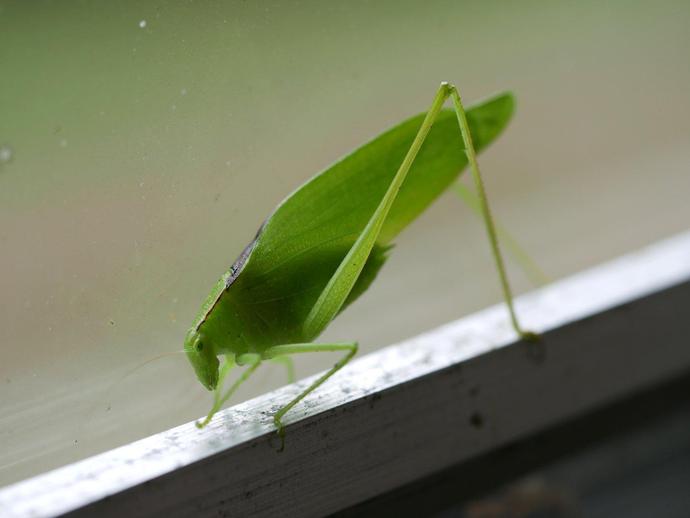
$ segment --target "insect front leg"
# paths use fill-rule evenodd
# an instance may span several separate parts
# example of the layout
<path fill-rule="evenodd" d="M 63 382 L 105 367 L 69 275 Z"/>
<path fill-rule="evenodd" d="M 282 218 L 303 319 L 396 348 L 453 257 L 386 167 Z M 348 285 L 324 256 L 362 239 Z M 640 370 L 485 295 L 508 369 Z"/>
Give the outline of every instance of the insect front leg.
<path fill-rule="evenodd" d="M 253 373 L 257 369 L 261 363 L 262 358 L 259 354 L 250 353 L 236 356 L 234 361 L 238 366 L 246 365 L 248 366 L 238 379 L 230 387 L 222 397 L 220 394 L 222 383 L 222 379 L 227 373 L 231 367 L 232 362 L 225 372 L 221 371 L 222 376 L 220 380 L 219 385 L 214 396 L 214 403 L 206 418 L 201 422 L 197 422 L 196 425 L 199 429 L 205 427 L 212 419 L 216 412 L 218 412 L 224 403 L 234 394 L 241 384 L 245 382 Z M 228 359 L 222 368 L 226 370 L 226 366 L 232 360 Z"/>
<path fill-rule="evenodd" d="M 214 392 L 214 406 L 219 404 L 221 397 L 224 381 L 230 371 L 236 364 L 233 355 L 225 355 L 225 361 L 219 371 L 218 382 L 216 388 Z"/>
<path fill-rule="evenodd" d="M 283 451 L 285 442 L 284 435 L 284 427 L 282 423 L 282 417 L 306 396 L 317 388 L 334 374 L 348 363 L 358 350 L 358 344 L 355 342 L 351 343 L 323 344 L 312 343 L 281 345 L 272 347 L 263 352 L 263 359 L 270 359 L 287 355 L 305 353 L 346 351 L 346 354 L 329 370 L 315 381 L 286 405 L 278 410 L 274 416 L 274 422 L 279 436 L 281 440 L 281 445 L 278 451 Z"/>

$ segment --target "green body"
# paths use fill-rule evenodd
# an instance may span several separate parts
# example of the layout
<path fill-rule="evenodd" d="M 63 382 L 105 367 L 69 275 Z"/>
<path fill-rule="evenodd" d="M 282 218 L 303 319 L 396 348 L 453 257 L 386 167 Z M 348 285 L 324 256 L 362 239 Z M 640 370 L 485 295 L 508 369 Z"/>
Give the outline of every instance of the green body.
<path fill-rule="evenodd" d="M 201 383 L 214 393 L 214 401 L 208 416 L 196 426 L 203 427 L 242 384 L 267 360 L 283 361 L 291 372 L 291 355 L 308 353 L 339 352 L 345 353 L 334 365 L 274 414 L 273 420 L 284 448 L 284 428 L 282 420 L 288 411 L 347 364 L 357 354 L 358 342 L 318 343 L 312 342 L 340 312 L 367 289 L 384 263 L 393 238 L 417 216 L 456 179 L 465 165 L 469 163 L 481 216 L 484 221 L 512 324 L 518 335 L 527 340 L 537 340 L 537 335 L 521 328 L 517 319 L 494 224 L 476 158 L 476 147 L 482 148 L 498 135 L 512 115 L 514 99 L 508 94 L 498 96 L 466 112 L 457 89 L 445 81 L 440 86 L 427 113 L 404 122 L 365 145 L 309 181 L 282 202 L 260 229 L 255 239 L 216 285 L 185 340 L 185 351 Z M 224 379 L 235 364 L 247 367 L 223 394 Z M 450 97 L 455 113 L 441 109 Z M 220 366 L 218 355 L 225 355 L 225 362 Z"/>
<path fill-rule="evenodd" d="M 197 351 L 203 364 L 195 367 L 202 383 L 218 365 L 212 358 L 221 354 L 261 353 L 271 346 L 313 341 L 327 325 L 319 325 L 307 333 L 304 323 L 314 304 L 375 211 L 412 144 L 424 118 L 424 114 L 411 118 L 384 133 L 305 183 L 284 200 L 262 226 L 254 240 L 231 268 L 217 283 L 203 306 L 186 340 L 185 347 L 189 354 L 201 342 L 201 351 Z M 468 163 L 455 113 L 448 109 L 440 112 L 416 158 L 386 218 L 375 245 L 345 304 L 352 302 L 370 285 L 384 262 L 393 239 L 452 183 Z M 503 129 L 513 113 L 514 101 L 510 94 L 501 94 L 467 110 L 467 120 L 477 149 L 485 148 Z"/>

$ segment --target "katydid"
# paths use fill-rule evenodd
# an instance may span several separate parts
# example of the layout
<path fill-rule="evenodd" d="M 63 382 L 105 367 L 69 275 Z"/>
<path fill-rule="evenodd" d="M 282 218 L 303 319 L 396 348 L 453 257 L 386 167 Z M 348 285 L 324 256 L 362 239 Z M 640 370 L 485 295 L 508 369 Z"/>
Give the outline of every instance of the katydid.
<path fill-rule="evenodd" d="M 476 158 L 473 141 L 481 150 L 500 133 L 512 115 L 514 104 L 512 94 L 505 93 L 489 99 L 465 112 L 458 90 L 445 81 L 440 86 L 427 113 L 408 119 L 376 138 L 305 183 L 282 202 L 260 228 L 255 238 L 213 288 L 185 339 L 184 349 L 202 385 L 215 393 L 213 405 L 206 419 L 197 425 L 203 428 L 244 381 L 252 375 L 264 360 L 273 359 L 290 363 L 290 356 L 303 353 L 340 352 L 345 353 L 338 362 L 274 415 L 274 424 L 284 446 L 283 417 L 288 411 L 350 361 L 357 351 L 357 343 L 314 343 L 317 338 L 337 315 L 368 288 L 385 262 L 395 236 L 413 220 L 457 178 L 464 167 L 469 164 L 512 326 L 522 339 L 535 340 L 536 335 L 521 328 L 513 307 L 512 297 Z M 234 365 L 247 366 L 238 379 L 223 394 L 223 380 Z M 455 110 L 442 108 L 450 96 Z M 226 358 L 222 366 L 218 358 L 223 354 Z"/>

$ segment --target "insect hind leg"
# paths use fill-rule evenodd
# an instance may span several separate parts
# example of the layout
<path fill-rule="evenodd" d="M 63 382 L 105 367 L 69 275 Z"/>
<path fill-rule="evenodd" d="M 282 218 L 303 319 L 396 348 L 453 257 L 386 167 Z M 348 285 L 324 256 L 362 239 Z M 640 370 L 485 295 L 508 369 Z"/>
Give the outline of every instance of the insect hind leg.
<path fill-rule="evenodd" d="M 449 94 L 453 102 L 463 140 L 465 151 L 470 167 L 480 205 L 482 215 L 491 247 L 492 254 L 496 265 L 504 297 L 509 313 L 512 326 L 521 338 L 532 342 L 540 340 L 540 336 L 532 331 L 524 330 L 519 323 L 514 307 L 512 292 L 508 280 L 502 255 L 499 247 L 496 229 L 490 210 L 487 197 L 478 164 L 470 130 L 465 111 L 457 87 L 448 84 Z"/>

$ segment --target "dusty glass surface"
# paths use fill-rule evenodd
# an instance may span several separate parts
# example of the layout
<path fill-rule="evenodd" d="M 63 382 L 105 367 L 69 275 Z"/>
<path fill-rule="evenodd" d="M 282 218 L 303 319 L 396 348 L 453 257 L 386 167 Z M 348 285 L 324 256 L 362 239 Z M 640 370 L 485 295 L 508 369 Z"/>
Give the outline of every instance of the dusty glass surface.
<path fill-rule="evenodd" d="M 556 4 L 548 2 L 335 2 L 0 2 L 0 486 L 198 417 L 207 410 L 210 399 L 181 355 L 167 356 L 121 378 L 144 360 L 181 348 L 184 333 L 213 282 L 227 269 L 277 202 L 314 173 L 392 124 L 427 107 L 440 80 L 455 81 L 468 102 L 498 90 L 512 89 L 518 98 L 518 114 L 505 135 L 480 158 L 494 211 L 555 279 L 687 228 L 690 150 L 690 69 L 688 65 L 690 6 L 687 2 L 627 2 Z M 482 227 L 472 213 L 448 193 L 401 236 L 390 261 L 368 293 L 331 325 L 324 339 L 360 341 L 364 353 L 499 301 L 500 294 Z M 267 366 L 237 397 L 237 401 L 283 384 L 285 375 L 278 366 Z M 299 357 L 298 373 L 301 377 L 332 364 L 331 356 Z M 529 289 L 527 281 L 511 267 L 517 292 Z"/>

